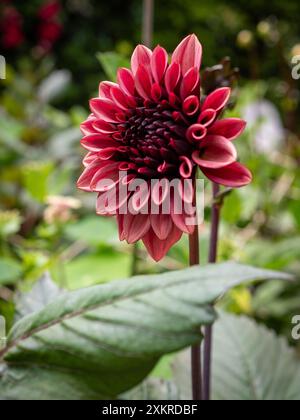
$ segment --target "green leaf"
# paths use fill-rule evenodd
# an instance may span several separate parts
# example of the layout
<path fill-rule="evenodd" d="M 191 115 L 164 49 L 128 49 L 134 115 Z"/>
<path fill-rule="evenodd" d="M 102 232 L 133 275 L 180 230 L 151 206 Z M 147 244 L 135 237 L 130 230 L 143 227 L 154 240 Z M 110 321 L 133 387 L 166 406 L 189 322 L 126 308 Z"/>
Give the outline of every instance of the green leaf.
<path fill-rule="evenodd" d="M 215 324 L 213 332 L 212 385 L 212 400 L 238 400 L 244 401 L 267 400 L 300 400 L 300 362 L 293 349 L 289 348 L 285 339 L 277 336 L 270 330 L 257 324 L 251 319 L 228 314 L 220 311 L 220 318 Z M 185 351 L 175 357 L 172 363 L 173 371 L 173 383 L 176 387 L 180 399 L 191 399 L 190 370 L 190 353 Z"/>
<path fill-rule="evenodd" d="M 116 80 L 117 70 L 118 68 L 123 67 L 129 67 L 129 63 L 128 59 L 121 55 L 117 53 L 113 52 L 106 52 L 104 53 L 99 53 L 98 52 L 97 57 L 101 64 L 109 80 L 114 81 Z"/>
<path fill-rule="evenodd" d="M 300 400 L 300 363 L 297 359 L 294 351 L 290 349 L 283 338 L 279 338 L 272 332 L 262 326 L 258 326 L 255 322 L 244 317 L 235 317 L 227 314 L 223 314 L 220 321 L 216 323 L 214 348 L 213 369 L 213 394 L 215 400 Z"/>
<path fill-rule="evenodd" d="M 16 299 L 15 318 L 17 321 L 25 316 L 38 311 L 42 309 L 60 295 L 62 291 L 51 279 L 48 273 L 45 273 L 40 280 L 37 281 L 29 292 L 25 293 L 18 292 Z"/>
<path fill-rule="evenodd" d="M 3 285 L 8 285 L 13 284 L 20 278 L 21 274 L 21 265 L 14 260 L 9 258 L 0 258 L 0 286 Z"/>
<path fill-rule="evenodd" d="M 137 387 L 122 395 L 122 399 L 131 401 L 134 400 L 161 401 L 166 400 L 171 401 L 175 401 L 179 399 L 179 394 L 177 389 L 175 385 L 170 381 L 162 379 L 154 378 L 150 377 Z"/>
<path fill-rule="evenodd" d="M 176 272 L 170 272 L 162 275 L 144 276 L 80 290 L 63 295 L 40 311 L 24 318 L 15 325 L 9 334 L 7 347 L 0 354 L 3 360 L 1 367 L 0 394 L 3 399 L 104 399 L 113 398 L 140 383 L 154 367 L 162 355 L 174 352 L 201 341 L 200 325 L 212 324 L 216 316 L 211 304 L 231 288 L 244 282 L 262 279 L 291 279 L 287 275 L 232 263 L 195 267 Z"/>

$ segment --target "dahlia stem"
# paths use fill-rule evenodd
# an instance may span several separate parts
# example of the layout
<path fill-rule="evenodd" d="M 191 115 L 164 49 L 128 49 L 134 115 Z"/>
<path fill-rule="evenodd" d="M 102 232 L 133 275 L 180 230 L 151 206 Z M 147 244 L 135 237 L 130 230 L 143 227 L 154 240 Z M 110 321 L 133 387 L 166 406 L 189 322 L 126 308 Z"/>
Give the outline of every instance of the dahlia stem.
<path fill-rule="evenodd" d="M 154 0 L 144 0 L 143 3 L 143 17 L 142 34 L 142 38 L 143 44 L 150 48 L 151 48 L 152 44 L 153 32 L 154 7 Z"/>
<path fill-rule="evenodd" d="M 132 277 L 137 275 L 138 273 L 138 260 L 139 254 L 138 256 L 139 251 L 139 247 L 138 243 L 134 243 L 132 247 L 132 254 L 131 271 L 131 275 Z"/>
<path fill-rule="evenodd" d="M 192 390 L 193 400 L 202 400 L 202 373 L 201 350 L 201 345 L 196 345 L 191 347 L 191 370 Z M 189 236 L 189 252 L 190 266 L 199 265 L 200 263 L 199 235 L 199 229 L 198 224 L 195 227 L 194 233 Z"/>
<path fill-rule="evenodd" d="M 212 209 L 211 232 L 209 254 L 209 263 L 215 263 L 217 259 L 218 239 L 220 219 L 220 213 L 221 205 L 217 202 L 217 198 L 220 190 L 219 185 L 213 183 L 213 200 Z M 211 372 L 212 346 L 213 330 L 213 326 L 209 326 L 205 328 L 204 351 L 204 362 L 203 385 L 203 401 L 209 401 L 211 397 Z"/>

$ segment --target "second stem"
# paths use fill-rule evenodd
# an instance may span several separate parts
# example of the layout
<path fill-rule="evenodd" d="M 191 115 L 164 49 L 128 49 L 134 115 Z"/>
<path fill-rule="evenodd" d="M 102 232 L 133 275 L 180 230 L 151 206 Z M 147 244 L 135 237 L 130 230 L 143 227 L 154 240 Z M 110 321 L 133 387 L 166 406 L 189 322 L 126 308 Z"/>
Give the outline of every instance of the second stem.
<path fill-rule="evenodd" d="M 211 232 L 209 254 L 209 263 L 215 263 L 217 259 L 218 241 L 220 218 L 220 204 L 217 199 L 220 191 L 220 188 L 218 184 L 213 183 L 213 202 L 212 207 L 211 228 Z M 210 401 L 211 387 L 211 376 L 212 348 L 213 326 L 209 326 L 205 328 L 204 351 L 204 361 L 203 384 L 203 401 Z"/>
<path fill-rule="evenodd" d="M 202 400 L 202 377 L 201 354 L 201 345 L 196 345 L 191 348 L 191 370 L 192 388 L 193 400 Z M 190 262 L 190 266 L 199 265 L 200 261 L 199 252 L 199 228 L 196 224 L 194 232 L 189 238 L 189 246 Z"/>

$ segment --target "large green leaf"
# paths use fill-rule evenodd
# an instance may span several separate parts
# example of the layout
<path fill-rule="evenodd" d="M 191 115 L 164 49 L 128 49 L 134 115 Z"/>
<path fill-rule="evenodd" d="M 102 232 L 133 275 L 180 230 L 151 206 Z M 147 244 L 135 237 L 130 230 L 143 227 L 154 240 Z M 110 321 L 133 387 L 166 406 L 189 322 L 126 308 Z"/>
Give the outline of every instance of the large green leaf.
<path fill-rule="evenodd" d="M 229 289 L 241 283 L 261 279 L 289 279 L 288 275 L 231 263 L 201 267 L 195 267 L 181 271 L 152 276 L 143 276 L 71 292 L 58 298 L 39 312 L 29 315 L 18 322 L 9 334 L 7 347 L 0 355 L 4 359 L 1 368 L 0 394 L 3 399 L 89 399 L 112 398 L 138 384 L 152 369 L 162 355 L 176 351 L 201 341 L 200 325 L 209 324 L 215 320 L 216 314 L 210 305 Z"/>
<path fill-rule="evenodd" d="M 29 292 L 25 293 L 18 292 L 16 295 L 15 304 L 15 319 L 16 321 L 22 318 L 27 315 L 38 311 L 42 309 L 56 298 L 63 293 L 63 290 L 58 287 L 51 279 L 48 273 L 46 273 L 39 279 L 41 280 L 37 281 Z"/>
<path fill-rule="evenodd" d="M 216 323 L 215 334 L 213 366 L 213 395 L 215 400 L 300 400 L 300 361 L 293 350 L 288 348 L 286 341 L 264 327 L 258 325 L 253 321 L 244 317 L 237 317 L 223 313 L 220 322 Z"/>
<path fill-rule="evenodd" d="M 277 336 L 265 327 L 257 324 L 249 318 L 236 316 L 221 312 L 219 320 L 215 323 L 214 330 L 212 373 L 212 394 L 213 400 L 290 400 L 300 400 L 300 362 L 294 350 L 288 347 L 286 340 Z M 189 369 L 190 363 L 190 353 L 183 352 L 173 360 L 174 383 L 181 399 L 191 399 L 190 373 Z"/>

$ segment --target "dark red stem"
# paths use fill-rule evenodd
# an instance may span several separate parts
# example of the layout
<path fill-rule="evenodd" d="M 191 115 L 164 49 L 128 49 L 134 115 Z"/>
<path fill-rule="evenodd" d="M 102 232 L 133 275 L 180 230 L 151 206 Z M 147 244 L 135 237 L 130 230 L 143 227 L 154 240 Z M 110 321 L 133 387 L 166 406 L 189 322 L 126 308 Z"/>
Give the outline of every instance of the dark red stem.
<path fill-rule="evenodd" d="M 219 185 L 213 183 L 213 200 L 212 209 L 211 232 L 209 254 L 209 263 L 215 263 L 217 259 L 218 240 L 220 217 L 220 205 L 217 201 L 217 197 L 220 190 Z M 211 397 L 211 367 L 212 349 L 213 327 L 209 326 L 205 328 L 204 351 L 204 361 L 203 384 L 203 401 L 209 401 Z"/>
<path fill-rule="evenodd" d="M 193 400 L 202 400 L 202 378 L 201 347 L 200 345 L 196 345 L 191 347 L 191 368 L 192 390 Z M 199 231 L 198 226 L 196 226 L 193 234 L 189 238 L 190 266 L 199 265 L 200 261 L 199 254 Z"/>

